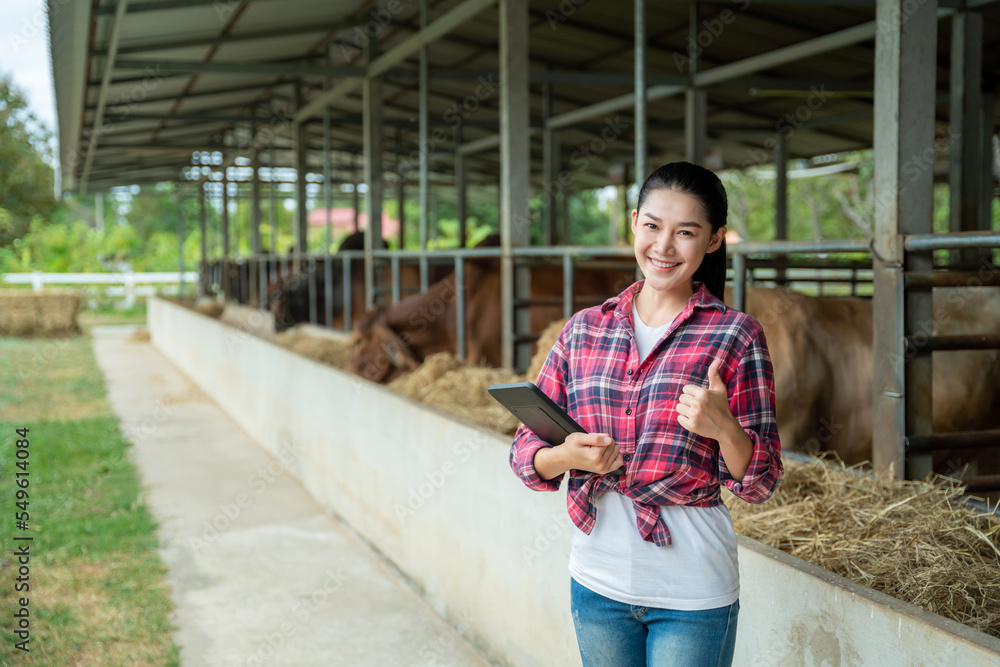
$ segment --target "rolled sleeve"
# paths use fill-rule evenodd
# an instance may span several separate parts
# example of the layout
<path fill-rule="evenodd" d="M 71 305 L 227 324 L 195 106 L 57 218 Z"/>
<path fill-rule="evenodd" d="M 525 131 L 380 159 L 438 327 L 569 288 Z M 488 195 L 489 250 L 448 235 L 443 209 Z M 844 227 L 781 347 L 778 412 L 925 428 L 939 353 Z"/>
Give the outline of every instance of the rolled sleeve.
<path fill-rule="evenodd" d="M 775 395 L 772 365 L 763 331 L 762 329 L 753 338 L 742 356 L 730 385 L 730 410 L 752 441 L 753 453 L 748 467 L 742 481 L 736 481 L 729 472 L 720 455 L 719 460 L 719 479 L 737 497 L 751 503 L 762 503 L 772 495 L 783 476 L 783 467 L 780 456 L 780 445 L 775 412 Z"/>
<path fill-rule="evenodd" d="M 509 456 L 511 468 L 529 488 L 538 491 L 558 491 L 565 472 L 549 480 L 541 479 L 534 467 L 534 457 L 539 450 L 553 445 L 542 440 L 522 423 L 515 433 Z M 547 395 L 559 406 L 566 410 L 566 396 L 565 383 L 567 367 L 566 352 L 566 336 L 573 322 L 572 318 L 564 328 L 546 359 L 539 373 L 536 383 L 540 390 Z"/>

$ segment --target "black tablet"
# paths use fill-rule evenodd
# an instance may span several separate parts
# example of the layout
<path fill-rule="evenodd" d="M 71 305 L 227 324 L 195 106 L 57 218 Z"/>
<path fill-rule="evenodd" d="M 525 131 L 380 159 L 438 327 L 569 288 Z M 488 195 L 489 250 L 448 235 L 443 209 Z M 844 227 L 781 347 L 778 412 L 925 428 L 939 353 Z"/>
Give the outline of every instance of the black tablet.
<path fill-rule="evenodd" d="M 586 432 L 572 418 L 534 384 L 530 382 L 512 383 L 491 385 L 488 389 L 489 394 L 540 438 L 551 445 L 561 444 L 569 434 L 576 432 Z M 622 466 L 609 474 L 624 474 L 626 467 Z"/>

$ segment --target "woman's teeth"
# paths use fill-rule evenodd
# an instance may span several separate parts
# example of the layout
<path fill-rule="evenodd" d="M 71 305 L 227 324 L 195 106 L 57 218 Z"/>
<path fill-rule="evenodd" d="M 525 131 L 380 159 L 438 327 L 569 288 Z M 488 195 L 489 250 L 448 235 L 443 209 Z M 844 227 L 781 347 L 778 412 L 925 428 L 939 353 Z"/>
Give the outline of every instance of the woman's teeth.
<path fill-rule="evenodd" d="M 655 266 L 659 268 L 671 268 L 678 265 L 680 263 L 675 263 L 661 262 L 657 260 L 650 258 L 650 262 Z"/>

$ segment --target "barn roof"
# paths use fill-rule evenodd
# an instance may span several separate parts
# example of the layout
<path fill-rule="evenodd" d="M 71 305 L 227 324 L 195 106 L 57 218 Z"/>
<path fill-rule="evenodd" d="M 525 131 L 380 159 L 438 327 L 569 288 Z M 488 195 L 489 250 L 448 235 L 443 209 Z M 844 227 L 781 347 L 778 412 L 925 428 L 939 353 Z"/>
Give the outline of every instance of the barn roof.
<path fill-rule="evenodd" d="M 295 159 L 288 120 L 331 86 L 335 86 L 330 105 L 333 179 L 349 181 L 360 175 L 362 143 L 361 89 L 348 83 L 364 73 L 366 41 L 377 35 L 380 53 L 389 52 L 420 30 L 419 1 L 396 0 L 48 0 L 63 191 L 103 190 L 115 186 L 181 179 L 197 151 L 230 154 L 250 141 L 252 123 L 273 129 L 274 163 L 280 167 L 294 167 Z M 711 166 L 738 166 L 769 161 L 774 134 L 786 135 L 790 157 L 810 157 L 872 146 L 875 19 L 875 0 L 755 0 L 698 4 L 698 32 L 693 36 L 701 66 L 695 82 L 707 90 L 707 135 Z M 560 121 L 560 149 L 564 165 L 581 160 L 574 187 L 595 187 L 607 184 L 609 170 L 633 160 L 632 106 L 574 121 L 572 112 L 633 92 L 633 3 L 608 0 L 530 0 L 531 123 L 541 129 L 546 81 L 551 95 L 551 117 Z M 463 145 L 481 140 L 485 146 L 499 132 L 498 23 L 496 2 L 431 0 L 431 20 L 476 5 L 456 28 L 430 43 L 429 119 L 432 132 L 432 182 L 452 182 L 455 126 L 461 121 Z M 690 13 L 689 3 L 647 1 L 649 98 L 647 140 L 652 164 L 683 156 Z M 417 154 L 418 72 L 415 54 L 389 66 L 384 75 L 383 165 L 387 170 Z M 987 89 L 996 90 L 1000 75 L 1000 5 L 992 2 L 941 0 L 937 54 L 938 122 L 947 127 L 951 30 L 947 16 L 962 6 L 974 7 L 984 15 L 983 75 Z M 468 154 L 466 162 L 470 181 L 496 184 L 499 172 L 498 148 Z M 322 120 L 318 114 L 306 122 L 310 170 L 322 171 Z M 600 152 L 585 150 L 610 122 L 620 130 Z M 532 142 L 532 174 L 541 177 L 542 146 L 538 136 Z"/>

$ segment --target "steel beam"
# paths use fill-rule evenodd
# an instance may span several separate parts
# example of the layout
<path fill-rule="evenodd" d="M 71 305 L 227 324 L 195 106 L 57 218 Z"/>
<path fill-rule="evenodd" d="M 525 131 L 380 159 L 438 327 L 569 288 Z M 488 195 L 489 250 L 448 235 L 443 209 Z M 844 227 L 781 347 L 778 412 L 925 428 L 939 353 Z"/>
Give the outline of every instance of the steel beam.
<path fill-rule="evenodd" d="M 634 176 L 637 184 L 641 187 L 647 173 L 646 159 L 647 155 L 647 103 L 646 96 L 648 83 L 646 59 L 647 43 L 646 10 L 646 0 L 634 0 L 634 79 L 633 92 L 635 96 L 634 113 Z M 627 209 L 628 178 L 624 178 L 624 189 Z"/>
<path fill-rule="evenodd" d="M 383 183 L 382 166 L 382 83 L 376 76 L 364 79 L 362 88 L 363 98 L 364 179 L 367 185 L 365 197 L 368 220 L 364 235 L 366 308 L 373 308 L 376 284 L 375 259 L 373 253 L 376 244 L 381 238 L 381 226 Z M 376 54 L 377 44 L 374 38 L 368 48 L 369 64 Z"/>
<path fill-rule="evenodd" d="M 901 234 L 931 233 L 933 178 L 933 167 L 918 160 L 926 147 L 932 145 L 934 133 L 936 50 L 927 46 L 937 44 L 937 8 L 934 0 L 911 7 L 903 0 L 879 0 L 877 5 L 876 64 L 874 136 L 875 177 L 873 296 L 874 323 L 873 350 L 875 363 L 873 389 L 873 462 L 877 472 L 892 470 L 896 478 L 904 477 L 904 434 L 921 435 L 931 433 L 930 357 L 907 359 L 903 345 L 907 322 L 932 322 L 930 294 L 922 290 L 904 294 L 903 270 L 932 270 L 931 255 L 904 254 Z M 925 164 L 923 169 L 904 168 L 914 164 Z"/>
<path fill-rule="evenodd" d="M 514 299 L 527 297 L 531 292 L 526 268 L 515 272 L 513 248 L 530 245 L 530 219 L 528 210 L 530 162 L 529 126 L 528 41 L 528 0 L 499 0 L 500 27 L 499 54 L 501 75 L 500 86 L 501 140 L 500 193 L 502 366 L 512 369 L 523 367 L 526 356 L 521 345 L 515 355 L 515 336 L 525 332 L 526 309 L 520 309 L 515 314 Z"/>
<path fill-rule="evenodd" d="M 949 127 L 950 135 L 949 158 L 949 228 L 951 232 L 980 230 L 980 210 L 981 152 L 986 148 L 981 136 L 982 124 L 980 117 L 982 110 L 981 77 L 982 72 L 983 30 L 982 16 L 977 12 L 959 12 L 952 18 Z M 979 254 L 974 248 L 950 251 L 950 265 L 970 267 L 976 264 Z"/>
<path fill-rule="evenodd" d="M 308 252 L 307 239 L 308 224 L 307 220 L 306 187 L 306 175 L 308 168 L 308 162 L 307 155 L 308 149 L 305 125 L 296 125 L 295 144 L 296 172 L 296 201 L 295 252 L 298 257 Z M 301 107 L 303 100 L 301 81 L 296 81 L 295 86 L 296 107 Z"/>
<path fill-rule="evenodd" d="M 418 193 L 419 209 L 419 241 L 421 250 L 426 252 L 429 235 L 429 176 L 428 113 L 429 63 L 426 43 L 419 47 L 418 119 L 419 187 Z M 428 0 L 419 0 L 419 16 L 420 34 L 426 30 L 429 16 Z M 421 291 L 427 291 L 429 267 L 426 256 L 420 259 L 420 279 Z"/>

